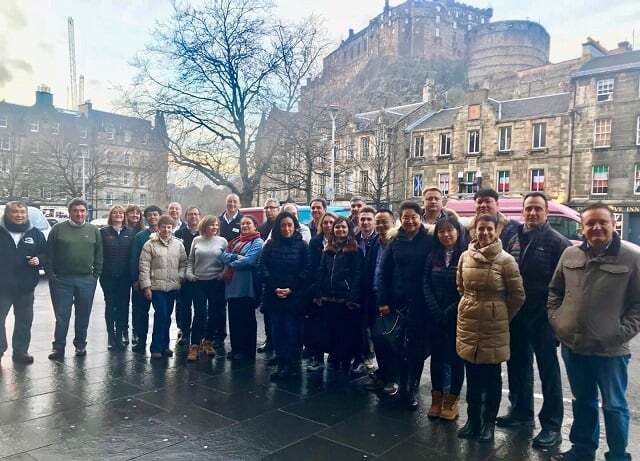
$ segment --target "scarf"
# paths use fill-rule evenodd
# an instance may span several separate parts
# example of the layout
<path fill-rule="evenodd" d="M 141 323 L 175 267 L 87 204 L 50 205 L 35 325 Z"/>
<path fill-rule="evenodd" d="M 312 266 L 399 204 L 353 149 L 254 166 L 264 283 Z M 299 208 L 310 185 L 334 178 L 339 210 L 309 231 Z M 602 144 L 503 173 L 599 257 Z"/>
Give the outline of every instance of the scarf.
<path fill-rule="evenodd" d="M 241 254 L 242 251 L 256 239 L 261 237 L 260 233 L 256 231 L 250 234 L 245 235 L 241 235 L 230 242 L 227 248 L 227 251 L 234 254 Z M 231 267 L 226 267 L 222 275 L 222 277 L 225 282 L 229 282 L 232 280 L 235 270 Z"/>
<path fill-rule="evenodd" d="M 6 213 L 3 217 L 4 225 L 6 229 L 10 232 L 15 233 L 23 233 L 30 229 L 30 224 L 28 220 L 23 224 L 18 224 L 14 223 L 7 218 Z"/>

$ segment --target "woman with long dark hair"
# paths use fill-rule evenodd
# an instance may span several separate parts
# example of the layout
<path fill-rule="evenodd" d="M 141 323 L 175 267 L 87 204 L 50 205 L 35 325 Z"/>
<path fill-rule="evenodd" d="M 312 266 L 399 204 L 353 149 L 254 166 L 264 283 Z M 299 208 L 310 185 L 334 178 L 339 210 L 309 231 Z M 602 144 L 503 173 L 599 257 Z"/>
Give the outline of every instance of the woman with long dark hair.
<path fill-rule="evenodd" d="M 332 234 L 324 248 L 317 274 L 316 296 L 314 302 L 323 308 L 327 321 L 330 356 L 333 361 L 329 363 L 337 369 L 349 370 L 351 360 L 358 351 L 360 346 L 359 325 L 359 316 L 354 313 L 361 308 L 360 292 L 361 288 L 361 276 L 364 257 L 362 251 L 358 246 L 353 230 L 348 220 L 343 217 L 338 217 L 334 222 Z"/>
<path fill-rule="evenodd" d="M 272 380 L 285 379 L 299 374 L 302 332 L 304 319 L 304 305 L 309 264 L 308 248 L 299 231 L 300 227 L 297 218 L 289 212 L 282 212 L 276 217 L 271 234 L 271 238 L 264 246 L 260 260 L 260 279 L 263 285 L 263 306 L 270 318 L 276 357 L 278 368 L 271 376 Z"/>
<path fill-rule="evenodd" d="M 432 324 L 432 340 L 430 369 L 432 388 L 432 402 L 427 417 L 454 420 L 458 415 L 459 397 L 464 379 L 464 361 L 456 354 L 456 326 L 457 308 L 460 297 L 456 283 L 456 277 L 459 258 L 466 247 L 465 233 L 456 216 L 445 213 L 436 220 L 434 230 L 435 246 L 425 262 L 424 281 L 424 296 Z"/>
<path fill-rule="evenodd" d="M 263 245 L 263 241 L 257 228 L 257 221 L 251 216 L 242 216 L 240 223 L 240 235 L 231 241 L 221 258 L 225 265 L 223 276 L 225 283 L 225 294 L 228 304 L 229 330 L 232 349 L 227 355 L 228 360 L 255 360 L 257 327 L 255 311 L 258 305 L 260 294 L 260 289 L 257 276 L 257 267 L 259 258 Z"/>

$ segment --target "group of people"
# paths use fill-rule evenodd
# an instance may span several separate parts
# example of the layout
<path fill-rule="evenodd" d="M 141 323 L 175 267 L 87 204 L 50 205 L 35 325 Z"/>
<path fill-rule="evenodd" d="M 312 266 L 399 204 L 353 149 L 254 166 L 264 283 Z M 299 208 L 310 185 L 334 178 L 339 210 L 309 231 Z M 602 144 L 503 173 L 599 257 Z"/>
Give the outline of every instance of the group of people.
<path fill-rule="evenodd" d="M 307 226 L 299 222 L 297 205 L 269 199 L 264 203 L 264 223 L 240 212 L 239 196 L 230 193 L 221 216 L 203 216 L 197 207 L 188 207 L 183 216 L 180 204 L 171 202 L 164 213 L 160 207 L 112 206 L 106 227 L 99 229 L 86 222 L 87 204 L 79 198 L 69 202 L 69 220 L 55 225 L 47 240 L 28 221 L 26 203 L 8 203 L 0 227 L 0 255 L 6 263 L 0 268 L 0 356 L 8 349 L 3 320 L 14 307 L 13 361 L 28 364 L 34 362 L 28 351 L 38 267 L 45 266 L 56 320 L 51 360 L 63 360 L 71 313 L 75 307 L 75 354 L 85 356 L 87 331 L 97 280 L 103 288 L 109 350 L 123 351 L 131 339 L 133 352 L 146 353 L 150 306 L 155 310 L 150 348 L 152 360 L 172 355 L 169 333 L 173 310 L 179 331 L 177 344 L 186 348 L 188 361 L 217 356 L 237 361 L 254 360 L 256 353 L 274 353 L 268 363 L 276 367 L 271 376 L 274 381 L 296 378 L 304 360 L 307 373 L 316 373 L 326 367 L 341 373 L 370 373 L 366 387 L 415 410 L 425 360 L 430 356 L 431 398 L 428 417 L 455 421 L 466 374 L 467 421 L 457 436 L 491 443 L 496 425 L 509 428 L 533 424 L 533 356 L 540 375 L 544 403 L 538 416 L 541 428 L 532 445 L 547 449 L 560 443 L 563 414 L 562 383 L 557 351 L 559 344 L 573 395 L 572 449 L 556 456 L 555 460 L 594 460 L 599 438 L 598 390 L 602 396 L 609 460 L 632 459 L 628 453 L 629 412 L 626 395 L 629 342 L 640 330 L 640 248 L 619 239 L 611 210 L 605 204 L 590 204 L 581 213 L 584 241 L 576 247 L 548 224 L 548 197 L 536 191 L 523 197 L 522 224 L 499 213 L 499 194 L 488 188 L 475 193 L 476 215 L 465 227 L 456 213 L 444 206 L 442 191 L 434 187 L 423 192 L 423 207 L 409 200 L 400 204 L 398 217 L 388 209 L 375 210 L 358 197 L 351 200 L 351 215 L 345 218 L 328 211 L 325 199 L 317 198 L 310 203 L 312 222 Z M 501 364 L 507 361 L 510 411 L 498 418 L 502 389 Z M 257 347 L 257 309 L 264 313 L 265 343 Z M 226 351 L 227 313 L 231 350 Z M 132 334 L 129 338 L 129 305 L 131 304 Z"/>

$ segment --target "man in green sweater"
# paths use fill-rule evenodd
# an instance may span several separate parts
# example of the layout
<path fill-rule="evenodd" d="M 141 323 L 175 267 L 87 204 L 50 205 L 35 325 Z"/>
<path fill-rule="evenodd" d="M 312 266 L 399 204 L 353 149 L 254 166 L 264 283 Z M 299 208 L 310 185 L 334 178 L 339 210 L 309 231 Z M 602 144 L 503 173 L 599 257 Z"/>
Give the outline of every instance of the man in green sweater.
<path fill-rule="evenodd" d="M 66 341 L 72 307 L 75 306 L 75 331 L 74 344 L 77 356 L 86 356 L 86 337 L 97 280 L 101 276 L 103 260 L 101 235 L 98 228 L 86 222 L 87 203 L 83 199 L 76 198 L 69 203 L 68 208 L 70 219 L 54 226 L 48 237 L 48 263 L 47 272 L 51 297 L 56 319 L 53 347 L 48 359 L 59 360 L 64 358 Z"/>

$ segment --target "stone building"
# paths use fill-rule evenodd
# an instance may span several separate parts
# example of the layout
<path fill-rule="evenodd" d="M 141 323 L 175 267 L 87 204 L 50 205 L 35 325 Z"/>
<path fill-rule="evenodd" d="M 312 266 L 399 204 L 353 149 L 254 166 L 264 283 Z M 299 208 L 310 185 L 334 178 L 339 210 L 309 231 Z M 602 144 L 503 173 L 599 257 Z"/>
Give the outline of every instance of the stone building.
<path fill-rule="evenodd" d="M 36 93 L 36 100 L 33 106 L 23 106 L 0 101 L 0 194 L 3 199 L 20 198 L 43 207 L 64 206 L 70 198 L 84 194 L 92 209 L 92 218 L 104 216 L 113 204 L 135 204 L 143 206 L 154 203 L 162 204 L 166 202 L 168 155 L 163 142 L 166 132 L 163 116 L 157 114 L 154 126 L 147 120 L 94 110 L 90 102 L 80 105 L 77 111 L 56 108 L 53 103 L 53 96 L 47 87 L 41 85 Z"/>

